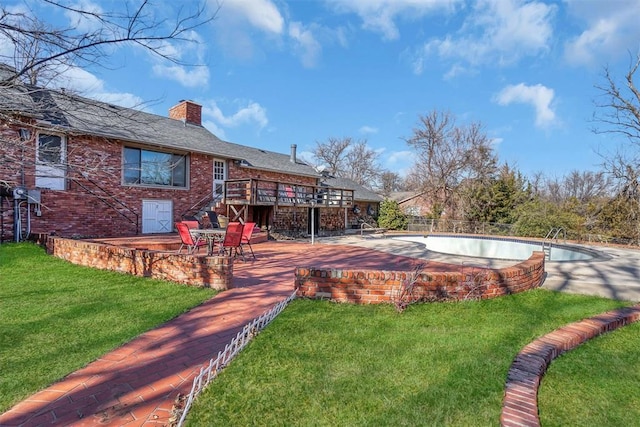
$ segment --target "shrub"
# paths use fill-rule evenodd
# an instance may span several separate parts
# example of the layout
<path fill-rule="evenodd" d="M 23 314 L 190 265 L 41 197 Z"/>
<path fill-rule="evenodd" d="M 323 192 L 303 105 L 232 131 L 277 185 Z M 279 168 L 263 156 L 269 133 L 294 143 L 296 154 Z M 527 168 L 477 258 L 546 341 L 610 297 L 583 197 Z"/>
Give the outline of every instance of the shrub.
<path fill-rule="evenodd" d="M 381 203 L 378 221 L 380 227 L 392 230 L 406 230 L 408 222 L 407 216 L 402 212 L 397 202 L 387 199 Z"/>

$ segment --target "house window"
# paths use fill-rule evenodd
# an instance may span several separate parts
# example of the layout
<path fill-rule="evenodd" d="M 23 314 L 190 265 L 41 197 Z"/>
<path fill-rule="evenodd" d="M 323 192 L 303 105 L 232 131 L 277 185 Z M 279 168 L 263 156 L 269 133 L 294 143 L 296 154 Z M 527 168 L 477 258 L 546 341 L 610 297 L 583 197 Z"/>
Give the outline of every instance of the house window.
<path fill-rule="evenodd" d="M 404 212 L 406 215 L 417 216 L 421 216 L 421 207 L 419 206 L 407 206 L 404 210 Z"/>
<path fill-rule="evenodd" d="M 39 134 L 37 139 L 36 156 L 36 187 L 58 190 L 64 190 L 66 187 L 66 169 L 65 165 L 66 157 L 66 140 L 64 136 L 47 134 Z"/>
<path fill-rule="evenodd" d="M 226 177 L 226 164 L 224 160 L 214 159 L 213 164 L 213 193 L 214 199 L 219 199 L 223 197 L 224 188 L 224 184 Z"/>
<path fill-rule="evenodd" d="M 123 176 L 125 184 L 162 186 L 177 187 L 187 187 L 187 176 L 186 155 L 175 154 L 141 149 L 137 148 L 125 147 L 124 152 Z"/>

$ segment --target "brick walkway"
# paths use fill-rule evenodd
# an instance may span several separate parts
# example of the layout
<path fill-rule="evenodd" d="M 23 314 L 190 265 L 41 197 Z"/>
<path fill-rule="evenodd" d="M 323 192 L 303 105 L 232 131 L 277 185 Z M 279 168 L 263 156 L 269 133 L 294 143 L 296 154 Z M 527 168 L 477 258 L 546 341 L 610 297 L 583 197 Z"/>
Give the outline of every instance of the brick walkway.
<path fill-rule="evenodd" d="M 294 242 L 272 242 L 253 245 L 256 261 L 238 262 L 234 265 L 234 289 L 220 293 L 214 298 L 158 328 L 146 333 L 21 402 L 0 416 L 0 426 L 30 426 L 49 425 L 86 426 L 109 425 L 118 426 L 169 425 L 173 404 L 179 393 L 184 395 L 190 391 L 192 380 L 202 365 L 217 354 L 248 323 L 265 312 L 294 291 L 294 270 L 295 266 L 336 267 L 358 266 L 362 268 L 391 269 L 412 269 L 416 262 L 414 259 L 352 246 L 316 245 Z M 434 270 L 444 266 L 433 264 Z"/>

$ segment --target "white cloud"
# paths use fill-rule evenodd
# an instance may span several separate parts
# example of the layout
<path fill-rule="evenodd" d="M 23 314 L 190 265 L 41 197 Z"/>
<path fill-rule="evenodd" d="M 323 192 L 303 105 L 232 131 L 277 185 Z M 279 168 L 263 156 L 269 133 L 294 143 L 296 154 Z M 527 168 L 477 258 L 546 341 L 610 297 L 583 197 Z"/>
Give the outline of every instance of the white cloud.
<path fill-rule="evenodd" d="M 205 66 L 196 66 L 188 68 L 177 64 L 166 65 L 162 64 L 155 64 L 152 68 L 155 75 L 171 80 L 175 81 L 186 87 L 196 87 L 207 86 L 209 79 L 209 68 Z"/>
<path fill-rule="evenodd" d="M 220 139 L 225 140 L 226 138 L 226 134 L 223 128 L 213 121 L 209 120 L 204 120 L 202 123 L 203 126 Z"/>
<path fill-rule="evenodd" d="M 378 128 L 373 127 L 364 125 L 366 126 L 362 126 L 359 130 L 360 133 L 365 134 L 373 134 L 378 133 Z"/>
<path fill-rule="evenodd" d="M 638 39 L 640 39 L 640 3 L 636 0 L 616 0 L 614 7 L 607 2 L 590 2 L 571 0 L 566 0 L 567 7 L 570 15 L 585 23 L 586 27 L 582 32 L 565 43 L 565 57 L 567 61 L 575 65 L 604 65 L 597 61 L 612 59 L 618 57 L 629 49 L 634 50 L 638 48 Z"/>
<path fill-rule="evenodd" d="M 445 81 L 446 80 L 451 80 L 461 75 L 468 74 L 469 70 L 459 64 L 454 64 L 444 76 Z"/>
<path fill-rule="evenodd" d="M 288 34 L 294 42 L 294 48 L 299 54 L 303 65 L 308 68 L 312 68 L 316 65 L 322 50 L 320 43 L 315 38 L 310 28 L 305 28 L 300 22 L 290 22 L 289 27 Z"/>
<path fill-rule="evenodd" d="M 536 115 L 535 123 L 537 127 L 545 128 L 555 123 L 556 119 L 555 113 L 551 105 L 555 95 L 554 90 L 539 84 L 538 85 L 530 86 L 521 83 L 517 85 L 510 85 L 505 87 L 496 95 L 495 100 L 499 105 L 507 106 L 513 103 L 529 104 L 534 107 Z"/>
<path fill-rule="evenodd" d="M 124 92 L 116 92 L 108 91 L 103 80 L 81 68 L 77 67 L 66 67 L 51 83 L 51 87 L 68 89 L 83 96 L 116 105 L 129 108 L 143 109 L 144 103 L 143 99 L 136 95 Z"/>
<path fill-rule="evenodd" d="M 549 50 L 553 33 L 552 20 L 558 7 L 537 1 L 527 2 L 520 0 L 480 0 L 468 15 L 457 34 L 453 35 L 449 34 L 443 38 L 429 40 L 416 54 L 413 63 L 414 72 L 420 74 L 424 68 L 424 64 L 433 55 L 455 63 L 447 75 L 449 79 L 463 70 L 457 62 L 467 63 L 473 66 L 488 65 L 503 66 L 513 64 L 523 57 L 543 54 Z"/>
<path fill-rule="evenodd" d="M 145 101 L 138 96 L 130 93 L 105 92 L 101 93 L 97 93 L 92 97 L 104 102 L 128 108 L 132 108 L 140 110 L 147 110 L 148 102 L 145 106 Z"/>
<path fill-rule="evenodd" d="M 169 61 L 156 55 L 152 55 L 152 59 L 154 63 L 152 70 L 154 74 L 160 77 L 175 81 L 186 87 L 200 87 L 208 85 L 210 75 L 209 68 L 203 65 L 195 65 L 202 63 L 206 52 L 206 44 L 203 38 L 195 31 L 184 32 L 180 40 L 162 40 L 155 48 L 161 55 L 194 65 L 184 65 Z"/>
<path fill-rule="evenodd" d="M 397 173 L 401 176 L 406 176 L 414 164 L 415 160 L 415 153 L 411 151 L 395 151 L 390 153 L 385 158 L 385 168 L 393 172 Z"/>
<path fill-rule="evenodd" d="M 395 20 L 403 18 L 412 20 L 416 18 L 438 10 L 453 11 L 463 0 L 329 0 L 328 3 L 332 4 L 337 12 L 344 13 L 356 13 L 362 20 L 362 25 L 364 29 L 370 30 L 381 34 L 386 40 L 393 40 L 399 38 L 400 34 Z"/>
<path fill-rule="evenodd" d="M 275 4 L 269 0 L 225 0 L 221 5 L 220 16 L 225 17 L 229 14 L 235 17 L 244 19 L 254 27 L 268 33 L 278 34 L 282 34 L 284 29 L 284 19 Z M 216 21 L 217 25 L 220 21 Z"/>
<path fill-rule="evenodd" d="M 203 115 L 213 120 L 206 123 L 211 123 L 218 128 L 223 127 L 235 128 L 244 125 L 256 125 L 260 130 L 267 126 L 268 120 L 265 108 L 254 102 L 250 101 L 241 107 L 234 113 L 226 116 L 216 101 L 210 101 L 203 104 Z"/>
<path fill-rule="evenodd" d="M 212 27 L 216 44 L 219 51 L 237 59 L 246 60 L 252 59 L 260 54 L 259 48 L 263 42 L 265 47 L 270 48 L 281 45 L 280 37 L 285 33 L 285 20 L 274 2 L 270 0 L 226 0 L 222 2 L 215 0 L 208 0 L 214 8 L 220 7 Z"/>

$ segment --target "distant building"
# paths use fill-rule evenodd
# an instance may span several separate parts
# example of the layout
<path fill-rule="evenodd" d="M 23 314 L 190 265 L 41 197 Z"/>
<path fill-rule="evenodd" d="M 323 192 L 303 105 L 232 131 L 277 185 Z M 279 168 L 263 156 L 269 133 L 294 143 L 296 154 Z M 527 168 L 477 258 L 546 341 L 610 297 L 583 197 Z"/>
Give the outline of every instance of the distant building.
<path fill-rule="evenodd" d="M 404 192 L 393 192 L 389 194 L 388 198 L 398 203 L 399 206 L 404 214 L 414 216 L 425 216 L 431 213 L 432 207 L 430 202 L 426 196 L 426 192 L 412 192 L 406 191 Z"/>

